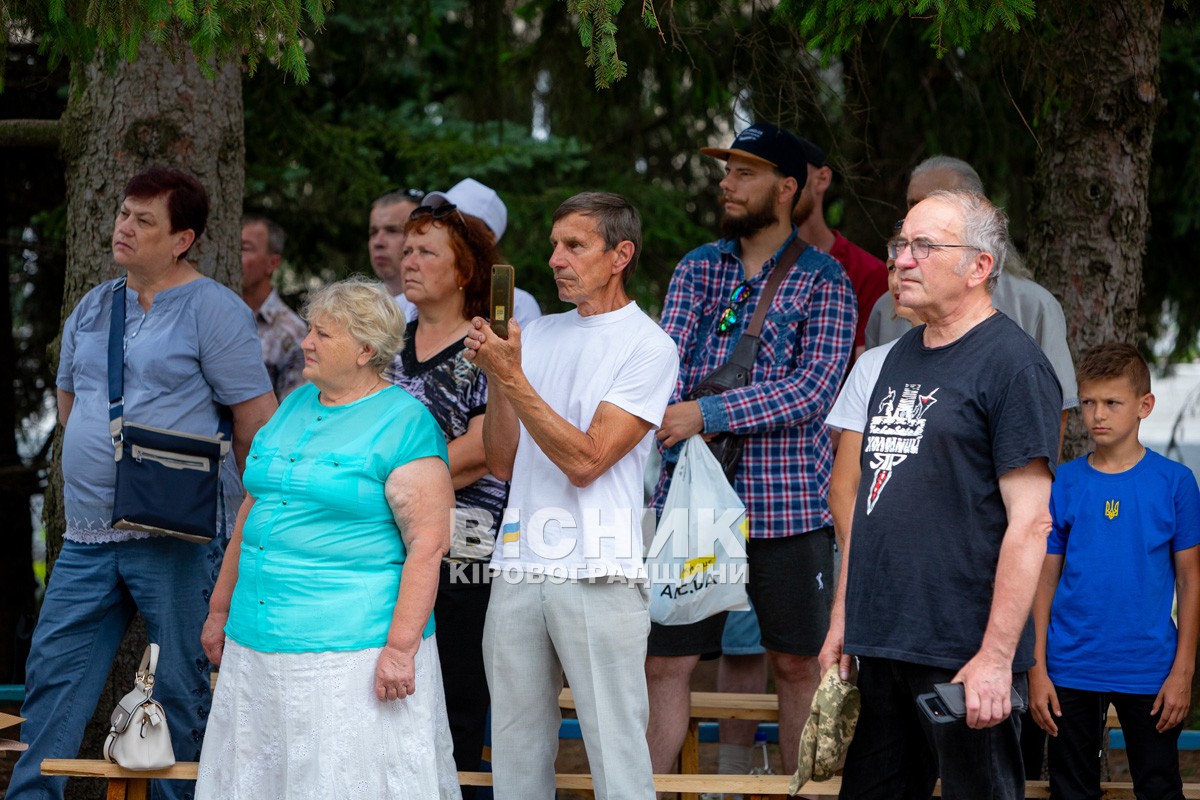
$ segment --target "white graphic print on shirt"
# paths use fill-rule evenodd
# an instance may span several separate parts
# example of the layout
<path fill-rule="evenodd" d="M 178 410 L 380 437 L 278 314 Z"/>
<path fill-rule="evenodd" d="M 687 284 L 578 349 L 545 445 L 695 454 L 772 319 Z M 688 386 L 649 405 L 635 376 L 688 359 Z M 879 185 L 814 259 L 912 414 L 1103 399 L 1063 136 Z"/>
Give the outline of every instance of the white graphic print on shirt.
<path fill-rule="evenodd" d="M 906 384 L 897 405 L 895 389 L 889 386 L 888 392 L 880 402 L 876 414 L 870 418 L 864 451 L 873 455 L 869 466 L 875 471 L 868 498 L 866 514 L 870 514 L 883 490 L 889 481 L 895 468 L 910 456 L 918 453 L 925 426 L 924 414 L 936 401 L 937 387 L 924 396 L 920 394 L 921 384 Z"/>

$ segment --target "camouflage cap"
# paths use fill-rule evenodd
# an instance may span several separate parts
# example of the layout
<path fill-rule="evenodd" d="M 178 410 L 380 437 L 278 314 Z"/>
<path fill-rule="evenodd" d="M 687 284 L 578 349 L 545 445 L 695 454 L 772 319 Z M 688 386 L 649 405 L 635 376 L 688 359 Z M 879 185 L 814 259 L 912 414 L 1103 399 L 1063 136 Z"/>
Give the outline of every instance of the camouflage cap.
<path fill-rule="evenodd" d="M 799 745 L 798 766 L 788 790 L 790 795 L 796 795 L 809 780 L 824 781 L 834 777 L 841 766 L 856 726 L 861 708 L 860 691 L 851 683 L 840 678 L 838 665 L 834 664 L 824 675 L 814 695 L 809 718 L 802 731 Z"/>

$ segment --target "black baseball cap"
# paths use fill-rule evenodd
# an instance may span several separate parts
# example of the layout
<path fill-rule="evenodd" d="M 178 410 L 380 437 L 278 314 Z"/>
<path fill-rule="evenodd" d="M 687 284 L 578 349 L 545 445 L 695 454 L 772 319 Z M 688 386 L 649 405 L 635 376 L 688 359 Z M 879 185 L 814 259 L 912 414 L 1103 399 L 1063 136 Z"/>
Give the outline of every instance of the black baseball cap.
<path fill-rule="evenodd" d="M 799 188 L 803 188 L 807 178 L 807 165 L 811 160 L 813 149 L 823 158 L 824 154 L 819 149 L 787 131 L 769 123 L 759 122 L 740 132 L 729 148 L 701 148 L 701 153 L 727 161 L 731 155 L 738 155 L 764 162 L 797 181 Z"/>
<path fill-rule="evenodd" d="M 796 137 L 800 142 L 805 154 L 805 158 L 808 164 L 818 168 L 827 166 L 828 160 L 826 153 L 823 149 L 802 137 Z"/>

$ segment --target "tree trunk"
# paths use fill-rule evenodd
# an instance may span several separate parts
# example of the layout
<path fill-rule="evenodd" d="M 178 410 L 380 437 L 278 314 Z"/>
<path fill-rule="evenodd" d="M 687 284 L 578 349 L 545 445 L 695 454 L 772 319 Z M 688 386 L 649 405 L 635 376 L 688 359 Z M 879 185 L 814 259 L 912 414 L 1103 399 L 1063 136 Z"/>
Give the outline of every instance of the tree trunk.
<path fill-rule="evenodd" d="M 135 63 L 122 62 L 111 70 L 98 63 L 76 66 L 72 75 L 71 100 L 63 119 L 62 146 L 66 167 L 68 210 L 67 269 L 62 308 L 64 319 L 89 289 L 119 273 L 109 249 L 113 223 L 126 181 L 154 163 L 194 172 L 210 193 L 211 209 L 207 232 L 195 250 L 201 271 L 228 286 L 240 288 L 240 222 L 244 176 L 244 148 L 241 73 L 237 64 L 217 68 L 215 79 L 204 78 L 189 49 L 180 46 L 180 62 L 174 63 L 156 47 L 146 45 Z M 136 624 L 121 649 L 80 752 L 85 758 L 99 755 L 113 705 L 127 692 L 144 646 L 143 626 Z M 64 522 L 61 501 L 61 466 L 57 448 L 50 490 L 46 496 L 47 553 L 48 569 L 60 549 Z M 102 797 L 104 788 L 96 782 L 74 781 L 68 797 Z"/>
<path fill-rule="evenodd" d="M 1106 341 L 1136 342 L 1143 257 L 1149 220 L 1148 196 L 1153 132 L 1162 104 L 1158 91 L 1163 0 L 1105 0 L 1093 3 L 1056 0 L 1039 6 L 1047 32 L 1041 38 L 1040 67 L 1044 76 L 1042 115 L 1035 130 L 1039 142 L 1028 258 L 1038 279 L 1062 301 L 1073 356 L 1077 359 L 1087 348 Z M 1086 434 L 1078 414 L 1073 414 L 1063 455 L 1068 459 L 1086 452 Z"/>

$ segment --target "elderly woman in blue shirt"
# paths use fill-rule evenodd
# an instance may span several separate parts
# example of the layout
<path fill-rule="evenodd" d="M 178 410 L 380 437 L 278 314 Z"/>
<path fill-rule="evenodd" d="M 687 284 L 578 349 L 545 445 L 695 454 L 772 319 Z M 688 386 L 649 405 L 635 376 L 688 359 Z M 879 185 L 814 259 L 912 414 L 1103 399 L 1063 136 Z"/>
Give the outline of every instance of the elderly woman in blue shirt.
<path fill-rule="evenodd" d="M 197 798 L 407 798 L 437 800 L 459 797 L 431 616 L 442 556 L 447 552 L 455 503 L 442 431 L 422 403 L 380 377 L 403 343 L 404 317 L 381 284 L 351 278 L 313 294 L 305 311 L 311 329 L 303 342 L 306 384 L 292 392 L 252 444 L 245 477 L 247 492 L 213 596 L 202 639 L 209 658 L 222 666 L 200 765 Z"/>
<path fill-rule="evenodd" d="M 209 668 L 198 641 L 224 542 L 201 544 L 112 527 L 116 466 L 109 429 L 108 338 L 117 281 L 112 279 L 88 291 L 64 324 L 57 380 L 58 416 L 64 430 L 62 458 L 66 526 L 62 551 L 54 565 L 28 659 L 22 738 L 30 745 L 14 769 L 8 797 L 62 798 L 67 779 L 40 775 L 42 759 L 75 757 L 124 633 L 137 612 L 143 616 L 150 640 L 162 646 L 154 697 L 165 707 L 176 759 L 187 762 L 199 756 L 210 701 Z M 237 471 L 255 433 L 277 406 L 262 360 L 253 317 L 238 295 L 198 272 L 187 256 L 205 230 L 210 206 L 206 190 L 192 175 L 155 166 L 129 180 L 114 223 L 111 248 L 115 265 L 125 272 L 123 354 L 125 415 L 138 423 L 209 436 L 217 434 L 221 405 L 232 410 L 233 449 L 221 473 L 228 529 L 243 494 Z M 191 783 L 161 780 L 155 787 L 155 797 L 190 798 Z"/>

